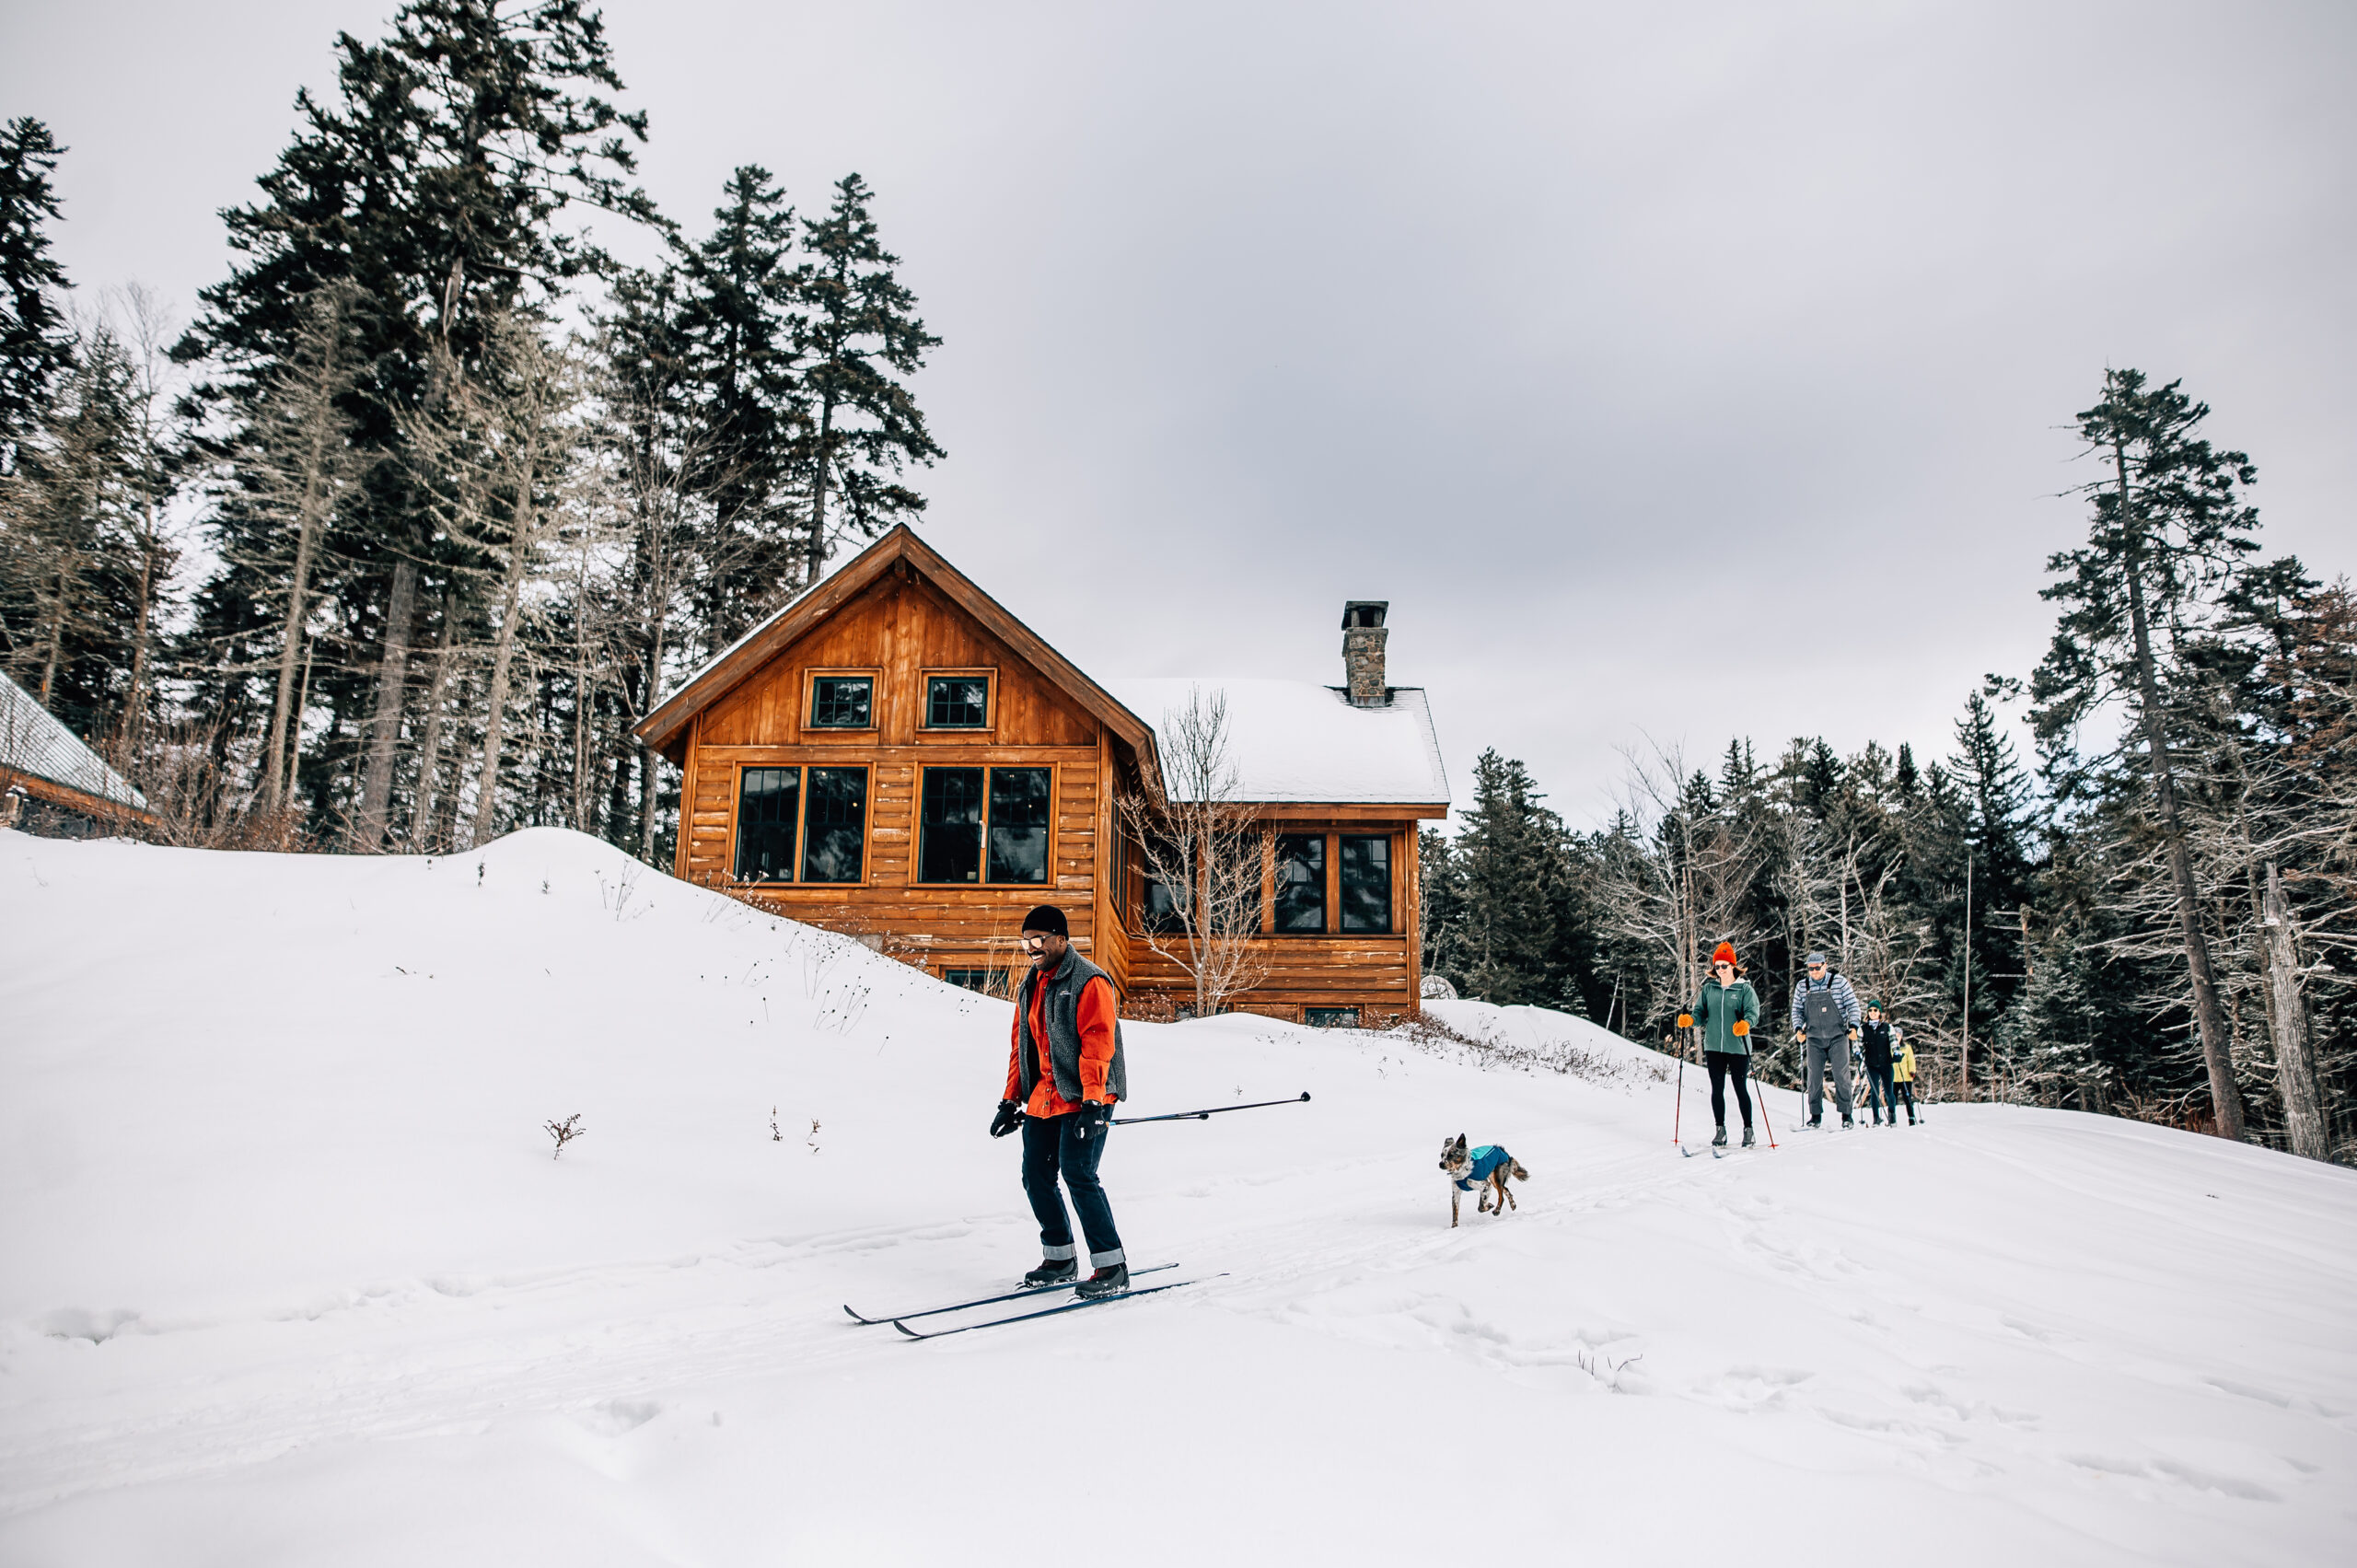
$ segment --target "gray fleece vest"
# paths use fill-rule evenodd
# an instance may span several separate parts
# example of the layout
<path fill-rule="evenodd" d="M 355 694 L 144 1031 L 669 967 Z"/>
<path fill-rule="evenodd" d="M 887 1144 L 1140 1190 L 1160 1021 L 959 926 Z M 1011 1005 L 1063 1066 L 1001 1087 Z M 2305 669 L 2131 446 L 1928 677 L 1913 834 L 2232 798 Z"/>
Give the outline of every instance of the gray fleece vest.
<path fill-rule="evenodd" d="M 1082 988 L 1093 978 L 1106 977 L 1103 970 L 1069 949 L 1062 965 L 1043 979 L 1036 970 L 1026 976 L 1017 996 L 1019 1098 L 1027 1101 L 1038 1081 L 1037 1054 L 1030 1037 L 1030 1007 L 1035 987 L 1046 986 L 1043 1012 L 1055 1090 L 1068 1102 L 1078 1106 L 1083 1098 L 1079 1068 L 1081 1047 L 1076 1020 L 1077 1004 Z M 1127 1101 L 1124 1053 L 1118 1020 L 1114 1024 L 1114 1050 L 1108 1071 L 1107 1088 L 1116 1099 Z"/>

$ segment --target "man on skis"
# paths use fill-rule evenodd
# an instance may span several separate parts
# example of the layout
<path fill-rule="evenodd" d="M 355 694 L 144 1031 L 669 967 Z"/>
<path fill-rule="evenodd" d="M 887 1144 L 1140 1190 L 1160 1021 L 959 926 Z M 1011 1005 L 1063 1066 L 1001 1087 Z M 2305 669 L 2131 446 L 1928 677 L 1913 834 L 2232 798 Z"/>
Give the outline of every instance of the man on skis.
<path fill-rule="evenodd" d="M 1712 956 L 1711 972 L 1689 1013 L 1701 1031 L 1711 1088 L 1711 1105 L 1716 1125 L 1713 1147 L 1724 1147 L 1726 1143 L 1724 1090 L 1731 1077 L 1743 1123 L 1742 1147 L 1754 1146 L 1751 1102 L 1747 1088 L 1749 1033 L 1762 1016 L 1759 999 L 1748 981 L 1736 977 L 1735 951 L 1730 943 L 1721 942 Z"/>
<path fill-rule="evenodd" d="M 1130 1285 L 1126 1259 L 1097 1171 L 1114 1105 L 1126 1096 L 1125 1068 L 1113 986 L 1106 973 L 1070 949 L 1067 917 L 1055 906 L 1040 905 L 1025 916 L 1021 938 L 1031 966 L 1017 993 L 1006 1086 L 990 1131 L 995 1138 L 1021 1129 L 1024 1140 L 1023 1185 L 1040 1225 L 1044 1261 L 1023 1278 L 1027 1288 L 1069 1283 L 1079 1275 L 1073 1234 L 1058 1180 L 1069 1191 L 1089 1249 L 1092 1275 L 1076 1285 L 1079 1296 L 1093 1297 L 1120 1293 Z"/>
<path fill-rule="evenodd" d="M 1857 996 L 1846 976 L 1829 972 L 1826 954 L 1814 951 L 1805 957 L 1806 977 L 1794 990 L 1791 1005 L 1791 1022 L 1797 1040 L 1805 1043 L 1806 1084 L 1810 1129 L 1821 1126 L 1823 1105 L 1823 1081 L 1828 1065 L 1833 1069 L 1837 1102 L 1844 1129 L 1853 1127 L 1849 1043 L 1855 1038 L 1862 1013 Z"/>

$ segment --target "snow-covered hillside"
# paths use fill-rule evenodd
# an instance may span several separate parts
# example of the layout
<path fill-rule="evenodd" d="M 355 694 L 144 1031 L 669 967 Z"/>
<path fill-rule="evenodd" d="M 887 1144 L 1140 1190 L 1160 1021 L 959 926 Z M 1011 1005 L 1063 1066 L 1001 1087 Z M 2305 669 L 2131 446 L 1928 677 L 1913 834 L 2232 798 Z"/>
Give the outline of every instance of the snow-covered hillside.
<path fill-rule="evenodd" d="M 923 1345 L 846 1319 L 841 1305 L 900 1311 L 982 1292 L 1037 1261 L 1012 1144 L 983 1135 L 1004 1074 L 1007 1009 L 838 940 L 679 885 L 577 836 L 540 830 L 436 862 L 224 854 L 0 836 L 0 1554 L 9 1564 L 1030 1563 L 1090 1548 L 1136 1562 L 2319 1562 L 2346 1561 L 2357 1521 L 2357 1174 L 2119 1121 L 1982 1107 L 1934 1107 L 1923 1127 L 1806 1135 L 1795 1096 L 1770 1097 L 1782 1150 L 1682 1160 L 1669 1145 L 1673 1090 L 1653 1058 L 1562 1016 L 1446 1004 L 1457 1028 L 1620 1063 L 1598 1078 L 1481 1068 L 1384 1040 L 1237 1019 L 1127 1030 L 1135 1112 L 1314 1094 L 1309 1105 L 1117 1131 L 1104 1169 L 1132 1259 L 1181 1261 L 1194 1288 Z M 1449 1227 L 1437 1145 L 1457 1132 L 1507 1144 L 1532 1173 L 1516 1214 Z M 540 1124 L 577 1111 L 588 1132 L 555 1160 Z M 1687 1128 L 1708 1120 L 1689 1074 Z"/>

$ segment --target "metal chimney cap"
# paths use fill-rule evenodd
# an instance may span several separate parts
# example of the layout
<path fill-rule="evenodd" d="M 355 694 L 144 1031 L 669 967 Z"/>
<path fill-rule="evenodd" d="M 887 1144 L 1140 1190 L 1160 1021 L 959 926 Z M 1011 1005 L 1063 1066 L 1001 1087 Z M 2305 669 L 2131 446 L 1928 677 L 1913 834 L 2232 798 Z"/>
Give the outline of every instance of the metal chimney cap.
<path fill-rule="evenodd" d="M 1346 600 L 1341 624 L 1343 631 L 1357 628 L 1379 628 L 1384 626 L 1388 601 Z"/>

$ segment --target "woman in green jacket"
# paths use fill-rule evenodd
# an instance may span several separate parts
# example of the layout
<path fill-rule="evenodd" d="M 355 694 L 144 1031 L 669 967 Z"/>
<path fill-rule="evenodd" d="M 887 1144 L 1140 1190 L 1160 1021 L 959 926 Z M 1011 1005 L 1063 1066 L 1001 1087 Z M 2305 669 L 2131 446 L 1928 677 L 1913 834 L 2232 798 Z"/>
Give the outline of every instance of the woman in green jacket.
<path fill-rule="evenodd" d="M 1729 943 L 1722 942 L 1713 954 L 1712 972 L 1690 1012 L 1694 1024 L 1701 1029 L 1705 1063 L 1711 1084 L 1711 1104 L 1716 1126 L 1713 1146 L 1726 1145 L 1724 1087 L 1731 1077 L 1744 1126 L 1742 1147 L 1753 1147 L 1752 1108 L 1747 1085 L 1750 1032 L 1762 1016 L 1759 998 L 1749 982 L 1736 976 L 1736 953 Z"/>

